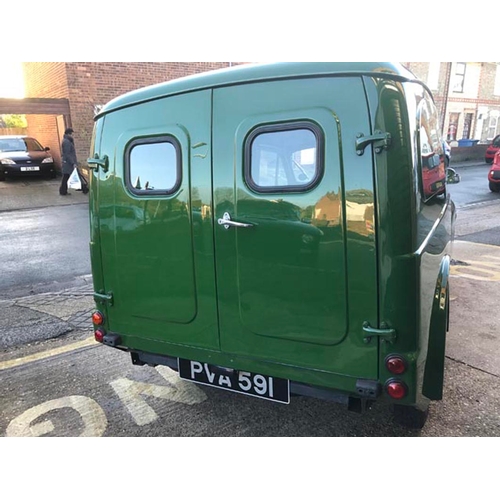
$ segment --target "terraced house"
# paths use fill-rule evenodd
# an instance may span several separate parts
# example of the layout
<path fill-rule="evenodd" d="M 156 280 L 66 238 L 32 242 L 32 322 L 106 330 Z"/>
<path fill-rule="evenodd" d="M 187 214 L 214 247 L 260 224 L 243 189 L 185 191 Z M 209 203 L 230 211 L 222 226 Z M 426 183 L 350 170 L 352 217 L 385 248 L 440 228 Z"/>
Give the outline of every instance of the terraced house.
<path fill-rule="evenodd" d="M 403 64 L 419 78 L 428 85 L 434 96 L 442 119 L 442 130 L 444 138 L 454 145 L 462 144 L 467 145 L 466 141 L 485 143 L 492 140 L 496 135 L 500 134 L 500 62 L 407 62 Z"/>

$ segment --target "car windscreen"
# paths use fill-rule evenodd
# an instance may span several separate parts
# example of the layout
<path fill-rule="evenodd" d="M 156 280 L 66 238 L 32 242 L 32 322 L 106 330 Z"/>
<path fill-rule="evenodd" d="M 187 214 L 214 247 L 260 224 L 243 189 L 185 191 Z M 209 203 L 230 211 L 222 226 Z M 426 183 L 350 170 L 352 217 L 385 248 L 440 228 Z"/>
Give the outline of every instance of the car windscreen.
<path fill-rule="evenodd" d="M 33 138 L 0 138 L 0 152 L 10 152 L 19 151 L 23 152 L 30 151 L 43 151 L 43 148 L 38 141 Z"/>

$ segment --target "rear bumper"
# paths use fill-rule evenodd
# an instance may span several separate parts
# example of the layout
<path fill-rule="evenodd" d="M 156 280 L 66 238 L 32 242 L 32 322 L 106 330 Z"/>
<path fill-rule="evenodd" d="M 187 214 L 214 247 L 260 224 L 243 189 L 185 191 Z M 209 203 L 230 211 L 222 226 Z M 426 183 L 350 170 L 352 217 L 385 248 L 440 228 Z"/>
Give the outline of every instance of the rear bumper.
<path fill-rule="evenodd" d="M 381 384 L 377 381 L 359 379 L 356 385 L 357 389 L 357 394 L 350 394 L 346 392 L 336 390 L 312 385 L 294 381 L 290 381 L 290 393 L 293 395 L 311 397 L 345 405 L 350 409 L 354 411 L 359 411 L 364 408 L 364 404 L 359 404 L 359 400 L 372 401 L 378 398 L 382 391 Z M 167 366 L 173 370 L 178 372 L 178 359 L 174 357 L 143 352 L 141 351 L 131 351 L 132 364 L 140 366 L 144 365 L 155 366 L 160 365 Z"/>

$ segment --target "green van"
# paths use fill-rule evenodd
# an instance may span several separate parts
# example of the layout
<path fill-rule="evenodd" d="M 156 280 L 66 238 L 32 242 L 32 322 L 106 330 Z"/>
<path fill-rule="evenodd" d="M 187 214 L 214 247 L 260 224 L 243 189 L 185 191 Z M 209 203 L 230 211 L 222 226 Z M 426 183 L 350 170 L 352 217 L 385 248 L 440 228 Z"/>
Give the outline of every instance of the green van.
<path fill-rule="evenodd" d="M 134 365 L 168 365 L 186 380 L 286 404 L 294 394 L 329 399 L 360 411 L 379 398 L 393 405 L 396 422 L 420 429 L 427 418 L 429 401 L 442 399 L 446 332 L 448 328 L 450 255 L 456 209 L 446 190 L 445 159 L 437 110 L 430 91 L 399 63 L 286 63 L 243 65 L 162 83 L 125 94 L 108 103 L 95 118 L 90 164 L 91 261 L 97 310 L 92 317 L 96 341 L 131 353 Z"/>

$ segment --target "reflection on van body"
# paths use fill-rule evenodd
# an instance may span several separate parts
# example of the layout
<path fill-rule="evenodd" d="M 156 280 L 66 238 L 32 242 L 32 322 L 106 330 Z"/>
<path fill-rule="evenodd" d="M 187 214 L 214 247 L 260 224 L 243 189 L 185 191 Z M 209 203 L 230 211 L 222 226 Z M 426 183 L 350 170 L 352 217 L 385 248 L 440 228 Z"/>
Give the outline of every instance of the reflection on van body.
<path fill-rule="evenodd" d="M 429 401 L 442 398 L 445 343 L 449 311 L 449 269 L 455 209 L 446 189 L 439 117 L 429 90 L 397 63 L 280 63 L 245 66 L 199 75 L 138 90 L 109 102 L 96 117 L 91 155 L 91 256 L 96 305 L 105 320 L 95 327 L 96 340 L 131 353 L 134 364 L 165 364 L 179 371 L 181 378 L 287 404 L 292 393 L 346 402 L 350 409 L 359 409 L 376 400 L 394 405 L 396 421 L 415 427 L 424 426 Z"/>

